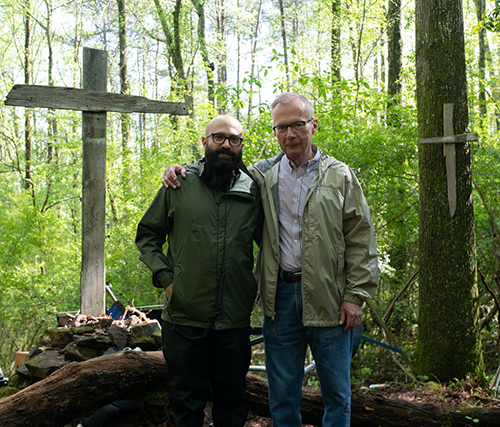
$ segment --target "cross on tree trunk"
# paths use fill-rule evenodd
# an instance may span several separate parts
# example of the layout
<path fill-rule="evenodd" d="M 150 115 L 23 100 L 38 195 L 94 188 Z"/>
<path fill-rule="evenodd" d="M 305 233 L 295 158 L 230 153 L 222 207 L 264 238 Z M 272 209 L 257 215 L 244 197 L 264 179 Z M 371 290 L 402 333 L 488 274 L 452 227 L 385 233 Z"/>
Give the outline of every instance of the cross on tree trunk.
<path fill-rule="evenodd" d="M 35 108 L 38 107 L 82 111 L 82 258 L 81 281 L 81 313 L 89 315 L 98 316 L 105 312 L 105 208 L 106 202 L 105 191 L 106 169 L 106 111 L 130 113 L 134 112 L 182 115 L 188 115 L 188 104 L 149 100 L 144 97 L 107 93 L 107 52 L 98 49 L 83 48 L 83 89 L 46 86 L 24 85 L 15 85 L 8 94 L 5 105 Z"/>
<path fill-rule="evenodd" d="M 448 197 L 449 203 L 450 217 L 453 218 L 456 211 L 456 160 L 455 143 L 463 143 L 475 141 L 478 141 L 478 133 L 468 133 L 455 136 L 453 128 L 453 103 L 445 103 L 443 107 L 444 111 L 443 121 L 444 133 L 443 137 L 429 138 L 420 139 L 419 144 L 443 144 L 443 153 L 446 159 L 447 179 Z"/>

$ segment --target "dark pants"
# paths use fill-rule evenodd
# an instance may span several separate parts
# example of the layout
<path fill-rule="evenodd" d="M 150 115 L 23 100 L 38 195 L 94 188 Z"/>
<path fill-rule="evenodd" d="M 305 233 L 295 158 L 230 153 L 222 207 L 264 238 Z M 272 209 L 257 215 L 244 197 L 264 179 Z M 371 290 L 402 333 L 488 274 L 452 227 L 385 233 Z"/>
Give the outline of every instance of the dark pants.
<path fill-rule="evenodd" d="M 178 427 L 202 427 L 204 419 L 204 409 L 211 394 L 213 403 L 212 416 L 215 427 L 240 427 L 244 425 L 248 410 L 248 403 L 245 390 L 245 380 L 250 362 L 251 352 L 249 336 L 250 329 L 212 330 L 202 339 L 189 339 L 173 329 L 171 324 L 162 320 L 163 353 L 166 361 L 167 375 L 167 391 L 169 395 L 169 402 L 174 424 Z M 198 338 L 203 333 L 203 329 L 178 326 L 185 335 Z"/>

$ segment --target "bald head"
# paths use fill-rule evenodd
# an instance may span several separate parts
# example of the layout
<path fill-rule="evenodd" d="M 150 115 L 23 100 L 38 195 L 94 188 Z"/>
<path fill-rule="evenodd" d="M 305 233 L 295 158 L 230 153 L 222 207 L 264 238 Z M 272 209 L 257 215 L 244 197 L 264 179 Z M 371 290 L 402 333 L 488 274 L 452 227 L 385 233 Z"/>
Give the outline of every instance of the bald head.
<path fill-rule="evenodd" d="M 206 129 L 205 135 L 207 136 L 213 133 L 222 133 L 227 136 L 236 135 L 242 138 L 243 136 L 243 128 L 239 121 L 235 118 L 229 115 L 221 115 L 214 118 L 207 124 Z"/>

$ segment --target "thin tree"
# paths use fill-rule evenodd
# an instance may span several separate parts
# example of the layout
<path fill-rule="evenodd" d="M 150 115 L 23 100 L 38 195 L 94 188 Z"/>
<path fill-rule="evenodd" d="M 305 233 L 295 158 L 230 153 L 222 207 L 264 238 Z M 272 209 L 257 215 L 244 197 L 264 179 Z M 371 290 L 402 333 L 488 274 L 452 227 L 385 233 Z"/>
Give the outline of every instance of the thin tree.
<path fill-rule="evenodd" d="M 216 23 L 217 30 L 218 48 L 217 59 L 218 81 L 219 87 L 225 90 L 227 87 L 227 59 L 226 36 L 226 9 L 225 0 L 217 0 L 216 5 L 217 3 L 216 12 L 217 10 Z M 219 114 L 223 114 L 227 112 L 227 105 L 224 99 L 224 101 L 218 103 L 218 110 Z"/>
<path fill-rule="evenodd" d="M 286 81 L 288 88 L 290 85 L 290 78 L 289 67 L 288 50 L 287 35 L 285 13 L 284 0 L 278 0 L 280 15 L 281 33 L 282 37 L 283 53 L 285 69 L 286 77 Z"/>
<path fill-rule="evenodd" d="M 29 108 L 25 108 L 25 167 L 24 184 L 26 189 L 31 189 L 32 191 L 33 203 L 35 203 L 34 192 L 34 185 L 32 179 L 32 138 L 31 115 L 31 111 Z M 24 54 L 24 81 L 28 86 L 31 82 L 31 5 L 30 0 L 26 0 L 24 18 L 25 35 Z"/>
<path fill-rule="evenodd" d="M 119 65 L 120 87 L 120 94 L 129 94 L 130 91 L 129 86 L 127 66 L 127 42 L 126 19 L 126 4 L 125 0 L 117 0 L 118 12 L 119 53 Z M 123 162 L 122 171 L 122 183 L 125 187 L 129 187 L 131 175 L 130 152 L 130 122 L 131 124 L 130 114 L 122 113 L 120 116 L 122 140 L 122 158 Z"/>
<path fill-rule="evenodd" d="M 214 71 L 214 63 L 209 58 L 208 47 L 207 49 L 205 30 L 205 2 L 201 0 L 191 0 L 198 16 L 197 33 L 199 46 L 207 78 L 208 93 L 207 94 L 209 102 L 215 107 Z"/>
<path fill-rule="evenodd" d="M 401 80 L 402 58 L 401 18 L 401 0 L 388 0 L 387 22 L 388 44 L 388 85 L 387 90 L 389 97 L 388 113 L 387 120 L 389 125 L 398 126 L 398 119 L 397 114 L 392 113 L 391 106 L 397 105 L 401 104 L 401 93 L 402 89 Z"/>
<path fill-rule="evenodd" d="M 485 81 L 486 59 L 486 29 L 480 25 L 478 29 L 478 45 L 479 49 L 478 66 L 479 90 L 478 97 L 480 116 L 481 121 L 485 118 L 487 113 Z M 476 14 L 478 22 L 482 21 L 486 6 L 485 0 L 476 0 L 474 1 L 476 8 Z"/>
<path fill-rule="evenodd" d="M 332 0 L 332 18 L 331 41 L 331 67 L 332 75 L 336 81 L 340 81 L 341 77 L 341 4 L 340 0 Z"/>
<path fill-rule="evenodd" d="M 468 375 L 484 379 L 484 368 L 478 326 L 478 291 L 476 279 L 474 220 L 472 196 L 471 148 L 469 143 L 456 144 L 456 214 L 451 218 L 448 204 L 446 168 L 442 144 L 419 144 L 419 193 L 420 211 L 419 244 L 419 313 L 417 359 L 417 369 L 423 374 L 434 377 L 441 381 L 464 378 Z M 466 131 L 468 124 L 467 88 L 462 3 L 455 0 L 416 0 L 416 71 L 419 138 L 443 137 L 443 103 L 454 103 L 453 125 L 455 134 L 461 134 Z"/>
<path fill-rule="evenodd" d="M 251 65 L 250 75 L 253 76 L 254 74 L 257 56 L 257 46 L 261 14 L 262 10 L 263 0 L 259 0 L 255 26 L 253 35 L 252 36 Z M 251 79 L 249 89 L 248 112 L 248 125 L 250 125 L 253 105 L 253 79 Z"/>

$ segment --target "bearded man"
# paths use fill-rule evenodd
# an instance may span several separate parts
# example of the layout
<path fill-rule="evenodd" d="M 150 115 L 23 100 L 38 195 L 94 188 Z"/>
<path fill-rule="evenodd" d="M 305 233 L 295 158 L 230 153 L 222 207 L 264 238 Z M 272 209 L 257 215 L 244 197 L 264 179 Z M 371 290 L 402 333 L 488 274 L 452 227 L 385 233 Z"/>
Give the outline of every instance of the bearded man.
<path fill-rule="evenodd" d="M 165 289 L 165 303 L 162 315 L 163 353 L 166 361 L 170 414 L 175 426 L 203 426 L 204 408 L 211 395 L 213 403 L 212 416 L 215 427 L 244 426 L 249 406 L 245 391 L 245 379 L 250 361 L 250 317 L 258 288 L 253 273 L 253 240 L 259 243 L 262 226 L 261 200 L 258 187 L 246 171 L 241 159 L 243 145 L 243 128 L 235 118 L 224 114 L 211 120 L 202 139 L 205 155 L 187 174 L 185 182 L 180 192 L 162 187 L 138 225 L 136 243 L 141 253 L 140 260 L 148 266 L 153 274 L 153 285 Z M 168 247 L 166 255 L 162 249 L 168 235 Z"/>

